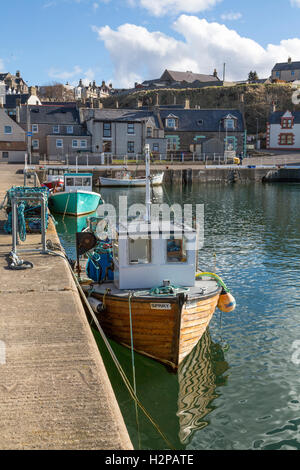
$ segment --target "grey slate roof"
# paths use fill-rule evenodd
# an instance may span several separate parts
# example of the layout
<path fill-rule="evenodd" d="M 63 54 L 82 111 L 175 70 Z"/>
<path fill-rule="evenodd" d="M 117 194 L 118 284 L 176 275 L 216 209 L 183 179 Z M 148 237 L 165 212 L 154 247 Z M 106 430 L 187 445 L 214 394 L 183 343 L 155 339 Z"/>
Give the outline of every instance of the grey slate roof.
<path fill-rule="evenodd" d="M 272 70 L 272 71 L 276 72 L 277 71 L 282 71 L 299 70 L 300 68 L 300 61 L 298 61 L 289 63 L 288 62 L 282 63 L 277 63 Z"/>
<path fill-rule="evenodd" d="M 147 120 L 152 117 L 158 127 L 158 121 L 156 117 L 153 112 L 147 109 L 143 108 L 138 110 L 124 109 L 94 109 L 94 116 L 95 120 L 113 122 L 111 121 L 124 122 L 135 122 L 133 121 L 139 122 Z"/>
<path fill-rule="evenodd" d="M 15 94 L 9 95 L 8 93 L 5 98 L 6 102 L 4 106 L 6 108 L 12 109 L 16 108 L 17 104 L 17 100 L 20 100 L 21 104 L 26 104 L 30 96 L 29 94 Z"/>
<path fill-rule="evenodd" d="M 269 123 L 272 124 L 281 124 L 281 119 L 286 112 L 287 111 L 278 111 L 271 113 L 271 114 L 269 118 Z M 296 124 L 300 124 L 300 111 L 295 111 L 290 113 L 294 116 L 294 123 Z"/>
<path fill-rule="evenodd" d="M 70 106 L 45 105 L 41 106 L 29 106 L 30 114 L 30 119 L 32 124 L 71 125 L 80 125 L 79 113 L 76 107 Z M 22 123 L 26 122 L 27 106 L 22 106 L 20 113 L 20 122 Z"/>
<path fill-rule="evenodd" d="M 192 83 L 196 81 L 203 82 L 218 81 L 218 78 L 212 75 L 210 75 L 195 73 L 189 71 L 185 72 L 177 71 L 165 70 L 160 80 L 164 80 L 166 74 L 170 75 L 171 78 L 176 82 L 182 82 L 184 81 L 188 83 Z"/>
<path fill-rule="evenodd" d="M 169 109 L 163 108 L 160 109 L 160 114 L 163 121 L 167 118 L 171 111 L 173 113 L 179 118 L 177 131 L 189 131 L 193 132 L 198 131 L 201 135 L 201 132 L 218 132 L 219 130 L 224 131 L 223 127 L 219 125 L 226 116 L 230 115 L 237 119 L 237 128 L 234 130 L 238 132 L 243 132 L 245 128 L 244 122 L 242 114 L 239 110 L 225 109 L 192 109 L 188 110 L 180 108 L 175 110 L 174 107 Z"/>

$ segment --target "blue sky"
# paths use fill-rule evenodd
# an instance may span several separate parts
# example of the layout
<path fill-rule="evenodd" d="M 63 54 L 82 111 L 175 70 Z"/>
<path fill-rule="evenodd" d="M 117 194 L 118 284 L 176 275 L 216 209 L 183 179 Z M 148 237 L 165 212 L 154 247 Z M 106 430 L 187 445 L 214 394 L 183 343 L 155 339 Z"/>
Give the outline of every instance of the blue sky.
<path fill-rule="evenodd" d="M 14 73 L 18 68 L 29 85 L 42 85 L 55 81 L 76 84 L 80 77 L 87 82 L 95 79 L 98 83 L 104 80 L 116 86 L 131 86 L 136 81 L 159 77 L 165 68 L 176 70 L 189 70 L 202 73 L 212 73 L 215 67 L 222 77 L 223 62 L 226 62 L 227 79 L 245 79 L 249 71 L 256 69 L 262 78 L 268 76 L 274 63 L 278 61 L 286 61 L 289 55 L 294 60 L 300 60 L 300 0 L 253 0 L 249 2 L 234 0 L 11 0 L 1 5 L 0 71 L 9 71 Z"/>

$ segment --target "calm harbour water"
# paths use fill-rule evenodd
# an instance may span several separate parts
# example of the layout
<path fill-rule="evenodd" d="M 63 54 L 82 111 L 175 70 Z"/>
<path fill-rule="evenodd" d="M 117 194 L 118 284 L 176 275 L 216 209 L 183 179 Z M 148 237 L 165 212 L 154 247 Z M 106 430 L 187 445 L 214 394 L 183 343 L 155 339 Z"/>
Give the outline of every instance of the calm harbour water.
<path fill-rule="evenodd" d="M 205 247 L 200 251 L 199 262 L 201 270 L 217 272 L 224 280 L 237 300 L 237 308 L 234 313 L 222 315 L 217 311 L 207 332 L 176 374 L 169 373 L 165 367 L 135 353 L 137 393 L 139 399 L 171 443 L 175 449 L 300 449 L 300 365 L 294 359 L 296 351 L 294 341 L 300 341 L 300 184 L 264 185 L 260 184 L 230 185 L 206 184 L 181 188 L 168 186 L 164 191 L 156 190 L 153 196 L 160 202 L 196 203 L 205 205 Z M 98 333 L 94 332 L 98 344 L 135 449 L 167 449 L 168 445 L 140 411 L 137 420 L 134 405 Z M 70 257 L 74 251 L 75 231 L 83 227 L 84 218 L 79 221 L 73 218 L 56 216 L 58 233 Z M 106 188 L 100 191 L 106 202 L 115 202 L 120 194 L 129 196 L 129 202 L 144 202 L 144 191 L 139 189 L 122 190 Z M 111 341 L 114 350 L 128 377 L 132 378 L 131 352 Z"/>

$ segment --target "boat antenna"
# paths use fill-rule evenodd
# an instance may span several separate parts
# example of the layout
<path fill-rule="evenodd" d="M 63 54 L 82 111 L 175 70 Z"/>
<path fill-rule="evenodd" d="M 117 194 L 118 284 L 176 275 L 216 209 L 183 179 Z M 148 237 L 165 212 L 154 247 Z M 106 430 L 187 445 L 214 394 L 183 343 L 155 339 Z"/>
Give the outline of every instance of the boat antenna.
<path fill-rule="evenodd" d="M 150 145 L 146 143 L 145 148 L 145 156 L 146 176 L 146 220 L 149 224 L 151 220 L 151 185 L 150 164 Z"/>

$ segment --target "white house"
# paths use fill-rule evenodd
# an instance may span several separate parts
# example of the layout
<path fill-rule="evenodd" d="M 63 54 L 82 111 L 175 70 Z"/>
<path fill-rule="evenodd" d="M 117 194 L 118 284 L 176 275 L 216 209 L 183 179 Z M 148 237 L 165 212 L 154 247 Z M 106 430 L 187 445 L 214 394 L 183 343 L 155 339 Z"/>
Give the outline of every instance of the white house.
<path fill-rule="evenodd" d="M 266 148 L 273 150 L 300 150 L 300 112 L 289 112 L 291 111 L 282 112 L 276 111 L 278 112 L 273 112 L 270 116 L 269 122 L 267 124 L 267 137 Z"/>

